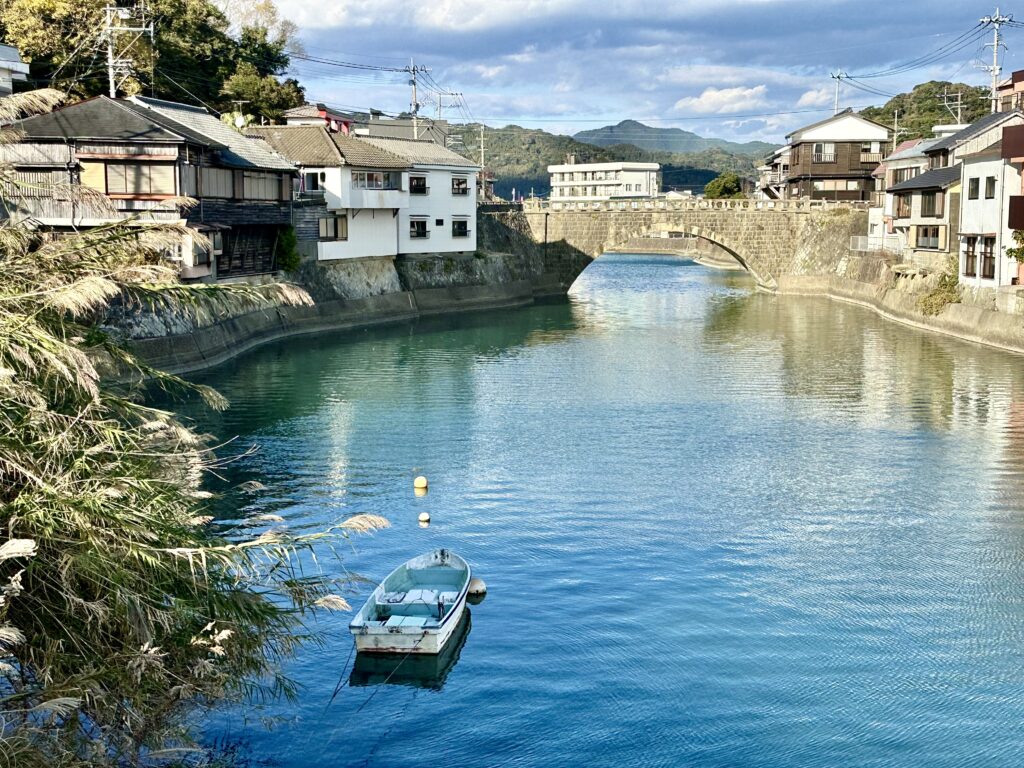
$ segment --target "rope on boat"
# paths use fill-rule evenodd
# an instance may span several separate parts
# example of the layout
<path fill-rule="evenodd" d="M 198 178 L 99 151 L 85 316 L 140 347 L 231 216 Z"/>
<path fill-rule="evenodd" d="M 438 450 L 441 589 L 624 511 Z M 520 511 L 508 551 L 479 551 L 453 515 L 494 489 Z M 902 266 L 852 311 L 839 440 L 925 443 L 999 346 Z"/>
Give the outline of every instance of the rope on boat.
<path fill-rule="evenodd" d="M 325 706 L 325 713 L 339 693 L 343 686 L 343 682 L 345 677 L 345 673 L 352 658 L 355 648 L 355 644 L 354 642 L 350 648 L 350 653 L 343 666 L 337 683 L 328 703 Z"/>
<path fill-rule="evenodd" d="M 391 678 L 411 655 L 423 639 L 428 635 L 425 630 L 419 639 L 414 643 L 412 647 L 395 667 L 382 682 L 375 686 L 373 691 L 367 699 L 356 710 L 355 714 L 360 713 L 363 709 L 372 699 L 381 688 L 389 682 Z"/>

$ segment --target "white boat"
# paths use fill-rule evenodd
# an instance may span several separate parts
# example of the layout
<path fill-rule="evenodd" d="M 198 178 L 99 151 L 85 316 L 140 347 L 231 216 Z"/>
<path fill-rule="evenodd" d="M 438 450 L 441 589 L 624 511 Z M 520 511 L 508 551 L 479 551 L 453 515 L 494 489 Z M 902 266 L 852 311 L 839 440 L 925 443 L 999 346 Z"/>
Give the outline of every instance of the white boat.
<path fill-rule="evenodd" d="M 411 559 L 394 570 L 374 591 L 350 623 L 349 628 L 355 638 L 357 652 L 364 653 L 439 654 L 452 636 L 465 610 L 471 571 L 465 559 L 443 548 Z"/>

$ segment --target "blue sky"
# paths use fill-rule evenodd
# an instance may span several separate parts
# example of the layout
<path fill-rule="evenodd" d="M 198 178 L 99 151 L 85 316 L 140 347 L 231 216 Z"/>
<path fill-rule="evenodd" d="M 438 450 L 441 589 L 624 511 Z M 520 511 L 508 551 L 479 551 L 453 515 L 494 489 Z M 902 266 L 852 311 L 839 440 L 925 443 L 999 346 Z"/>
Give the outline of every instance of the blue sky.
<path fill-rule="evenodd" d="M 401 67 L 411 59 L 431 68 L 430 77 L 443 88 L 463 93 L 472 116 L 496 127 L 512 123 L 568 134 L 628 118 L 730 139 L 780 141 L 787 131 L 830 114 L 835 87 L 829 73 L 840 68 L 855 75 L 873 74 L 945 46 L 962 47 L 941 60 L 902 74 L 859 81 L 878 91 L 895 94 L 932 78 L 985 84 L 989 77 L 975 63 L 991 60 L 990 32 L 983 39 L 959 38 L 995 9 L 987 3 L 940 0 L 904 0 L 900 3 L 863 0 L 681 0 L 660 3 L 629 0 L 349 0 L 277 0 L 283 16 L 296 22 L 308 56 L 375 66 Z M 306 86 L 310 101 L 396 112 L 408 108 L 410 98 L 406 75 L 295 60 L 293 70 Z M 1006 29 L 1005 73 L 1024 65 L 1024 29 Z M 859 107 L 887 100 L 844 84 L 841 105 Z M 436 113 L 429 89 L 422 100 L 424 112 Z M 463 118 L 461 110 L 445 109 L 446 117 Z"/>

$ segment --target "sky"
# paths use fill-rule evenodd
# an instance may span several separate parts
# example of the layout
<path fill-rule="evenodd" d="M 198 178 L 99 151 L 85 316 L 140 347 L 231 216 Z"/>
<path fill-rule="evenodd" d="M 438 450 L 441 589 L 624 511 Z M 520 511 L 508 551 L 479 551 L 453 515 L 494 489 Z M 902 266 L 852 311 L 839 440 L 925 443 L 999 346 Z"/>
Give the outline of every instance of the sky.
<path fill-rule="evenodd" d="M 787 132 L 831 114 L 836 84 L 830 73 L 842 70 L 857 77 L 856 84 L 842 81 L 840 106 L 857 108 L 886 102 L 886 96 L 863 91 L 862 86 L 887 95 L 909 90 L 914 84 L 937 78 L 986 85 L 991 77 L 976 65 L 991 62 L 991 31 L 974 30 L 981 17 L 994 14 L 995 6 L 973 0 L 672 0 L 418 0 L 276 0 L 283 17 L 295 21 L 307 57 L 371 67 L 402 68 L 412 60 L 430 70 L 421 82 L 421 114 L 437 115 L 437 88 L 463 94 L 464 108 L 455 97 L 441 97 L 443 116 L 458 121 L 473 118 L 494 127 L 514 124 L 568 134 L 628 119 L 738 141 L 781 141 Z M 306 86 L 308 99 L 343 108 L 376 108 L 392 114 L 409 108 L 411 97 L 407 74 L 293 59 L 292 73 Z M 1004 73 L 1024 65 L 1024 28 L 1005 31 Z M 896 75 L 870 77 L 937 51 L 948 55 Z"/>

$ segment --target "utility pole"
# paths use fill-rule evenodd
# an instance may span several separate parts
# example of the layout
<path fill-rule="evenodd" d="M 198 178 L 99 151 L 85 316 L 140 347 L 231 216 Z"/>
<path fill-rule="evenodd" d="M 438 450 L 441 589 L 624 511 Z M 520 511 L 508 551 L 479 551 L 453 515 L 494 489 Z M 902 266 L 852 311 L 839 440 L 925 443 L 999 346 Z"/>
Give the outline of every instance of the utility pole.
<path fill-rule="evenodd" d="M 458 98 L 462 96 L 461 92 L 438 91 L 437 96 L 437 119 L 439 123 L 442 119 L 443 98 L 447 97 L 452 98 Z"/>
<path fill-rule="evenodd" d="M 997 94 L 999 77 L 1001 70 L 999 62 L 999 50 L 1006 47 L 1001 40 L 1000 29 L 1001 25 L 1013 21 L 1012 15 L 1003 15 L 997 6 L 994 15 L 985 17 L 980 20 L 982 24 L 991 25 L 994 30 L 993 42 L 985 45 L 985 47 L 991 47 L 993 51 L 993 61 L 991 67 L 984 67 L 991 73 L 991 89 L 992 113 L 998 112 L 998 98 Z"/>
<path fill-rule="evenodd" d="M 134 33 L 134 37 L 123 50 L 126 54 L 143 35 L 148 35 L 152 44 L 154 40 L 154 22 L 145 23 L 145 4 L 141 3 L 136 9 L 121 8 L 111 4 L 105 7 L 105 20 L 101 38 L 106 43 L 109 97 L 116 98 L 118 88 L 132 72 L 132 63 L 130 59 L 116 56 L 118 34 Z M 136 26 L 131 26 L 131 21 L 137 12 L 140 20 Z M 117 80 L 119 74 L 123 76 L 119 84 Z"/>
<path fill-rule="evenodd" d="M 416 65 L 413 59 L 410 59 L 410 65 L 403 70 L 410 74 L 409 84 L 412 89 L 412 95 L 411 108 L 414 139 L 419 139 L 418 111 L 421 105 L 418 101 L 418 77 L 419 73 L 429 73 L 431 70 L 425 67 Z"/>
<path fill-rule="evenodd" d="M 480 123 L 480 130 L 480 187 L 479 192 L 481 201 L 486 198 L 486 181 L 485 158 L 484 128 L 484 124 Z"/>
<path fill-rule="evenodd" d="M 945 89 L 941 97 L 943 105 L 955 119 L 958 125 L 962 123 L 962 93 L 950 94 Z"/>
<path fill-rule="evenodd" d="M 834 114 L 838 114 L 840 110 L 840 87 L 842 79 L 847 75 L 841 69 L 834 73 L 830 73 L 830 76 L 836 81 L 834 103 Z"/>

